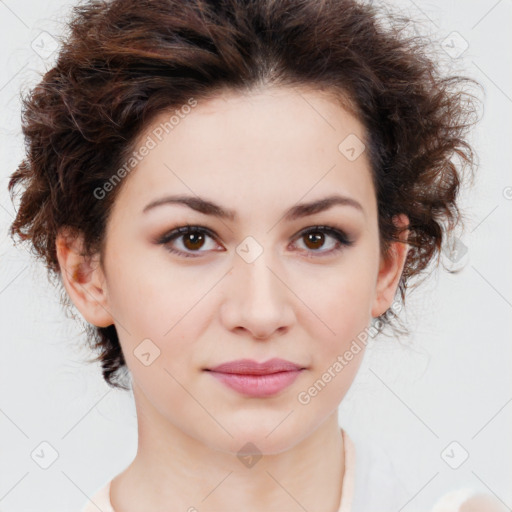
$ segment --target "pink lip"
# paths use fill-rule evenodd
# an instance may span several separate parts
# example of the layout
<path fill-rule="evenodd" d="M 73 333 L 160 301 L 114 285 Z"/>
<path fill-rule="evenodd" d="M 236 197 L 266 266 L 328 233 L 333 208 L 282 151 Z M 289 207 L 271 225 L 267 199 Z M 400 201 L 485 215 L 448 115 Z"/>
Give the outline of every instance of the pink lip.
<path fill-rule="evenodd" d="M 211 369 L 206 369 L 216 378 L 229 387 L 245 395 L 255 397 L 267 397 L 275 394 L 289 386 L 298 376 L 304 368 L 299 365 L 293 363 L 282 359 L 274 358 L 263 363 L 259 363 L 255 361 L 247 359 L 243 359 L 221 364 Z"/>

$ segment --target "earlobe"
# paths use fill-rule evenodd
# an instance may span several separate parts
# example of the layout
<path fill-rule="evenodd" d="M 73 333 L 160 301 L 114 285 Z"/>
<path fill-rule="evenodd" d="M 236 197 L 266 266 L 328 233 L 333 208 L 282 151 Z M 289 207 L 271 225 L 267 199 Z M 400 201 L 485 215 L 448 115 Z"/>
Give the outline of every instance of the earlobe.
<path fill-rule="evenodd" d="M 386 312 L 391 306 L 397 290 L 410 246 L 406 242 L 410 234 L 408 229 L 399 234 L 402 242 L 392 242 L 387 257 L 381 256 L 379 271 L 376 284 L 375 297 L 371 312 L 372 317 L 376 318 Z M 401 214 L 393 218 L 394 224 L 398 227 L 409 225 L 409 219 L 405 214 Z"/>
<path fill-rule="evenodd" d="M 108 299 L 105 277 L 97 255 L 89 257 L 82 254 L 82 235 L 74 234 L 69 229 L 62 229 L 59 233 L 56 240 L 56 250 L 62 277 L 63 283 L 69 296 L 86 321 L 98 327 L 106 327 L 114 323 L 113 318 L 109 310 Z"/>

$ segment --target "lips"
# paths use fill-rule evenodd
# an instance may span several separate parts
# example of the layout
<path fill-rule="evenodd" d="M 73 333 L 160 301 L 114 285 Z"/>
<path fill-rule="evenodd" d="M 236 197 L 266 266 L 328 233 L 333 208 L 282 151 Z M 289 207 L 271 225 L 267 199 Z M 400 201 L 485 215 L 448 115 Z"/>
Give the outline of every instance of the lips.
<path fill-rule="evenodd" d="M 222 373 L 245 375 L 264 375 L 281 372 L 290 371 L 295 371 L 303 369 L 302 366 L 286 360 L 278 358 L 274 358 L 261 363 L 248 359 L 241 359 L 221 364 L 208 370 L 211 371 Z"/>
<path fill-rule="evenodd" d="M 224 363 L 213 368 L 206 370 L 217 380 L 236 392 L 252 398 L 263 398 L 272 396 L 277 394 L 292 384 L 295 380 L 305 368 L 297 364 L 281 359 L 275 358 L 262 363 L 247 359 L 243 359 Z"/>

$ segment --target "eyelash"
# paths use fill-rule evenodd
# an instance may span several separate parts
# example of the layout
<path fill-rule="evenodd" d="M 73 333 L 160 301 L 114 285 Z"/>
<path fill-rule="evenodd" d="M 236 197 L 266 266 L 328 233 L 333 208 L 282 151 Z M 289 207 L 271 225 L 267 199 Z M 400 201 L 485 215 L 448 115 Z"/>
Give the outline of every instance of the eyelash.
<path fill-rule="evenodd" d="M 354 241 L 348 239 L 344 232 L 331 226 L 321 225 L 316 225 L 299 232 L 296 238 L 301 238 L 311 233 L 324 233 L 331 236 L 337 240 L 338 244 L 336 248 L 326 251 L 307 250 L 308 257 L 324 257 L 326 254 L 331 255 L 340 251 L 345 247 L 353 246 Z M 199 226 L 186 225 L 172 230 L 168 232 L 156 240 L 156 243 L 164 245 L 167 251 L 186 257 L 190 257 L 194 258 L 200 256 L 192 256 L 192 254 L 172 248 L 169 243 L 187 234 L 204 234 L 216 240 L 216 235 L 210 229 Z M 208 252 L 206 251 L 193 251 L 196 252 Z M 311 256 L 311 252 L 316 255 Z M 315 253 L 320 253 L 318 256 Z"/>

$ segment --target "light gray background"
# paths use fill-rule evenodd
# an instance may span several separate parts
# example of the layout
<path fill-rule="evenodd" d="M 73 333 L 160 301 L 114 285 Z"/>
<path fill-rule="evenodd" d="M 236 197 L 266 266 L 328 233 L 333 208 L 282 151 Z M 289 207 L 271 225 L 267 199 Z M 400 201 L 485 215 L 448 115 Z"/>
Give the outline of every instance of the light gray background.
<path fill-rule="evenodd" d="M 384 447 L 391 455 L 400 476 L 410 490 L 410 500 L 402 511 L 428 510 L 439 495 L 455 488 L 468 487 L 493 493 L 512 508 L 512 385 L 511 365 L 512 353 L 512 235 L 512 186 L 511 159 L 512 70 L 510 52 L 512 45 L 512 0 L 475 1 L 457 0 L 391 2 L 424 21 L 424 30 L 431 31 L 456 51 L 467 40 L 468 48 L 453 63 L 485 86 L 485 114 L 472 139 L 481 160 L 474 188 L 464 194 L 462 208 L 468 226 L 460 238 L 468 250 L 461 260 L 467 266 L 458 276 L 440 270 L 408 297 L 407 319 L 413 334 L 406 349 L 388 337 L 372 342 L 358 377 L 340 408 L 340 422 L 355 438 Z M 111 390 L 102 380 L 99 367 L 82 363 L 89 353 L 80 347 L 81 328 L 63 315 L 55 290 L 47 283 L 43 265 L 35 264 L 24 247 L 15 248 L 5 233 L 15 213 L 7 192 L 7 180 L 23 157 L 20 117 L 19 89 L 28 89 L 51 64 L 55 55 L 41 55 L 52 41 L 48 34 L 61 34 L 71 2 L 0 1 L 0 96 L 1 110 L 0 265 L 1 354 L 0 369 L 0 512 L 78 511 L 92 493 L 129 464 L 136 452 L 136 420 L 131 394 Z M 451 454 L 454 461 L 465 449 L 470 457 L 457 470 L 450 467 L 440 455 L 453 440 L 459 443 Z M 59 457 L 45 470 L 39 464 L 51 460 L 53 448 Z"/>

